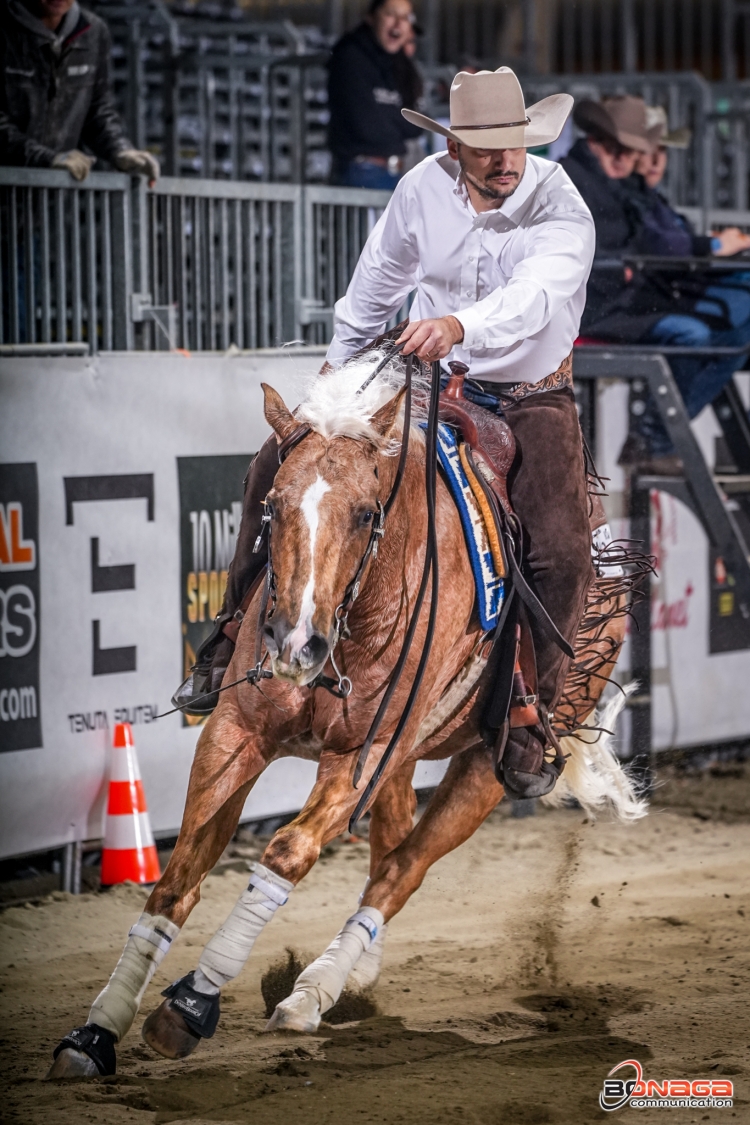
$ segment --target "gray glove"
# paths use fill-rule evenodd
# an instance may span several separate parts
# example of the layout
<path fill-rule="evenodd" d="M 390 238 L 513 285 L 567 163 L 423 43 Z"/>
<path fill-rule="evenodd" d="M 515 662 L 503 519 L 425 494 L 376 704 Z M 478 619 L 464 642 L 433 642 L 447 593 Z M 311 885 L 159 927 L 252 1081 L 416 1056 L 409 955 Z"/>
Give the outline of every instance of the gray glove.
<path fill-rule="evenodd" d="M 52 167 L 57 168 L 66 168 L 76 181 L 83 181 L 88 175 L 92 166 L 95 162 L 95 157 L 88 156 L 77 149 L 74 149 L 67 152 L 58 154 L 53 158 Z"/>
<path fill-rule="evenodd" d="M 160 167 L 158 162 L 152 154 L 142 150 L 128 149 L 119 153 L 115 159 L 116 167 L 123 172 L 137 174 L 146 176 L 150 184 L 154 183 L 160 175 Z"/>

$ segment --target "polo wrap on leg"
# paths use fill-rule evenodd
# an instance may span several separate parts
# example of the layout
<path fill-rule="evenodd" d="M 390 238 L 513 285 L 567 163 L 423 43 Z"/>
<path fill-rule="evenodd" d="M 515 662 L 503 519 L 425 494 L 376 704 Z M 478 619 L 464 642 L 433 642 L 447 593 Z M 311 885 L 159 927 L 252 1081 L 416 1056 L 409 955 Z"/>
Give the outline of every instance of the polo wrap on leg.
<path fill-rule="evenodd" d="M 261 930 L 272 918 L 279 906 L 285 904 L 294 885 L 258 862 L 250 879 L 248 889 L 243 892 L 232 912 L 204 949 L 195 976 L 195 987 L 202 992 L 208 991 L 204 984 L 206 980 L 216 988 L 220 988 L 238 975 L 245 963 Z"/>
<path fill-rule="evenodd" d="M 349 973 L 365 951 L 371 947 L 384 923 L 384 915 L 374 907 L 367 906 L 362 908 L 349 919 L 322 955 L 309 965 L 300 975 L 295 983 L 294 992 L 309 992 L 315 997 L 322 1015 L 335 1004 L 344 988 Z"/>
<path fill-rule="evenodd" d="M 180 931 L 179 927 L 164 916 L 143 913 L 130 931 L 126 945 L 108 983 L 93 1003 L 87 1023 L 106 1029 L 118 1042 L 127 1033 L 137 1012 L 144 993 L 154 974 Z"/>

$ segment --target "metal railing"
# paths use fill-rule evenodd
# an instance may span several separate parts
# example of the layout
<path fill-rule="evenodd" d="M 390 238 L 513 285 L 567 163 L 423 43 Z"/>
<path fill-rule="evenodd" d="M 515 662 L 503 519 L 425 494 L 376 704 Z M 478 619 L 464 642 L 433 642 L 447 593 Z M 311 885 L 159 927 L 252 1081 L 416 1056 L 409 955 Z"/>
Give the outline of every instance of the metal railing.
<path fill-rule="evenodd" d="M 334 302 L 346 289 L 367 236 L 390 199 L 387 192 L 331 187 L 161 178 L 153 190 L 123 174 L 95 173 L 78 185 L 62 170 L 0 168 L 0 345 L 60 349 L 85 343 L 90 351 L 170 348 L 217 351 L 275 346 L 295 339 L 321 343 L 330 338 Z"/>

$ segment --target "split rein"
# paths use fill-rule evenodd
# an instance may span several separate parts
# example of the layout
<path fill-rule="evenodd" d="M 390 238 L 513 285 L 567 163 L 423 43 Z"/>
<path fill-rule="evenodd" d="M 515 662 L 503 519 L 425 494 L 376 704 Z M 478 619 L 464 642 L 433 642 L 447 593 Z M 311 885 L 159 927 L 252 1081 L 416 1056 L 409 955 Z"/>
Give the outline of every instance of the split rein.
<path fill-rule="evenodd" d="M 432 364 L 429 410 L 426 434 L 425 487 L 427 514 L 427 541 L 422 575 L 412 615 L 408 624 L 399 656 L 358 757 L 352 784 L 357 787 L 373 745 L 400 680 L 409 655 L 429 582 L 432 576 L 430 612 L 420 660 L 406 704 L 387 746 L 352 815 L 349 826 L 351 832 L 363 814 L 376 787 L 394 752 L 412 712 L 421 686 L 432 645 L 436 621 L 438 597 L 438 556 L 435 512 L 436 496 L 438 419 L 441 369 L 438 361 Z M 399 492 L 405 474 L 411 424 L 414 356 L 406 356 L 403 435 L 397 469 L 391 491 L 384 505 L 379 500 L 368 543 L 356 572 L 335 612 L 336 625 L 329 657 L 337 678 L 333 679 L 321 672 L 306 687 L 320 687 L 343 700 L 352 692 L 352 681 L 340 672 L 335 662 L 335 651 L 341 638 L 350 636 L 348 616 L 359 594 L 363 577 L 369 561 L 377 557 L 379 543 L 385 533 L 385 523 Z M 261 528 L 253 548 L 255 554 L 260 550 L 264 534 L 268 534 L 268 562 L 256 629 L 255 666 L 242 677 L 204 696 L 215 695 L 246 682 L 257 687 L 260 680 L 273 678 L 273 671 L 264 667 L 268 654 L 263 655 L 263 632 L 266 621 L 272 616 L 275 588 L 271 551 L 271 511 L 265 502 Z M 303 422 L 279 444 L 279 464 L 311 431 L 311 427 Z M 356 393 L 361 394 L 377 375 L 401 349 L 394 346 L 377 365 Z"/>

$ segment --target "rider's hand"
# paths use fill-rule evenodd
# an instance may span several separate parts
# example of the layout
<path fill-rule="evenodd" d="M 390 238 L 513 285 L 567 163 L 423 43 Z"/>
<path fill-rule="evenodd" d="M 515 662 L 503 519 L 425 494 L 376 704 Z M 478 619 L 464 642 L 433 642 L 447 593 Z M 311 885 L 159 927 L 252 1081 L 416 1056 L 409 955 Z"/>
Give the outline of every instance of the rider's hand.
<path fill-rule="evenodd" d="M 454 345 L 462 340 L 464 335 L 464 328 L 456 317 L 450 315 L 435 319 L 426 319 L 410 322 L 396 343 L 403 344 L 402 354 L 415 353 L 419 359 L 430 362 L 444 358 L 452 349 Z"/>
<path fill-rule="evenodd" d="M 730 227 L 718 232 L 711 232 L 711 236 L 718 239 L 721 244 L 720 248 L 714 251 L 714 256 L 731 256 L 742 251 L 746 251 L 750 250 L 750 236 L 736 227 Z"/>

